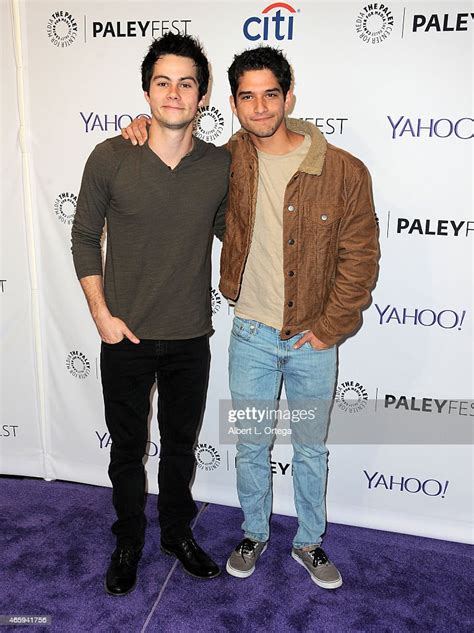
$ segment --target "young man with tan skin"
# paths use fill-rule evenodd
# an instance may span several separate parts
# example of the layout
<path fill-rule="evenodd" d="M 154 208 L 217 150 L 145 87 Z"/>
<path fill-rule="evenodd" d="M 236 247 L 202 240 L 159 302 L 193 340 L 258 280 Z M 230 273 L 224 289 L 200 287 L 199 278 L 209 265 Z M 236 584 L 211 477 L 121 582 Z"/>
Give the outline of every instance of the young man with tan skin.
<path fill-rule="evenodd" d="M 221 293 L 236 305 L 229 352 L 229 378 L 234 408 L 244 409 L 247 402 L 277 403 L 283 380 L 291 412 L 300 411 L 302 405 L 317 404 L 318 415 L 313 423 L 292 427 L 294 500 L 299 523 L 291 554 L 320 588 L 334 589 L 342 585 L 342 576 L 321 547 L 326 521 L 327 450 L 324 442 L 336 380 L 337 346 L 360 327 L 362 309 L 368 305 L 378 270 L 378 233 L 369 173 L 359 159 L 329 144 L 314 125 L 285 117 L 293 104 L 291 69 L 283 54 L 272 47 L 260 47 L 237 54 L 228 72 L 232 93 L 230 103 L 243 128 L 226 144 L 232 159 L 226 229 L 221 258 Z M 244 516 L 244 537 L 227 561 L 227 573 L 244 579 L 254 572 L 256 563 L 267 547 L 272 500 L 270 457 L 272 441 L 240 434 L 237 443 L 237 488 Z M 142 141 L 147 123 L 135 121 L 128 130 Z"/>
<path fill-rule="evenodd" d="M 169 34 L 152 43 L 142 65 L 142 86 L 151 110 L 151 123 L 148 143 L 136 149 L 119 136 L 98 144 L 86 163 L 72 231 L 72 248 L 74 264 L 102 342 L 101 370 L 106 422 L 112 440 L 109 470 L 117 519 L 111 528 L 117 543 L 106 575 L 105 586 L 107 593 L 121 597 L 134 589 L 145 536 L 145 473 L 143 462 L 147 440 L 151 388 L 158 383 L 158 420 L 160 431 L 159 493 L 158 504 L 162 551 L 177 557 L 189 574 L 201 578 L 215 578 L 221 570 L 194 540 L 190 524 L 198 511 L 189 491 L 195 469 L 194 447 L 205 404 L 210 362 L 209 336 L 212 331 L 210 297 L 212 239 L 223 235 L 230 158 L 226 151 L 192 137 L 193 121 L 207 91 L 209 79 L 208 61 L 198 43 L 190 36 Z M 101 234 L 107 222 L 107 254 L 104 273 L 101 258 Z"/>

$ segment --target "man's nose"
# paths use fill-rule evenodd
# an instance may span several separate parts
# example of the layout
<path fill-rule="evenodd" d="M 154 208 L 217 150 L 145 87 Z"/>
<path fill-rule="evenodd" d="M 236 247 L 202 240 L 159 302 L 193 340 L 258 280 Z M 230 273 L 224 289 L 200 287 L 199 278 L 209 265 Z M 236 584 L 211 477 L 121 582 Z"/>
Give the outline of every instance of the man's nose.
<path fill-rule="evenodd" d="M 180 96 L 178 86 L 171 84 L 170 85 L 168 92 L 168 98 L 173 99 L 178 99 Z"/>
<path fill-rule="evenodd" d="M 255 96 L 254 104 L 255 112 L 259 113 L 264 112 L 267 110 L 267 105 L 265 100 L 264 97 L 261 97 L 257 96 L 256 98 Z"/>

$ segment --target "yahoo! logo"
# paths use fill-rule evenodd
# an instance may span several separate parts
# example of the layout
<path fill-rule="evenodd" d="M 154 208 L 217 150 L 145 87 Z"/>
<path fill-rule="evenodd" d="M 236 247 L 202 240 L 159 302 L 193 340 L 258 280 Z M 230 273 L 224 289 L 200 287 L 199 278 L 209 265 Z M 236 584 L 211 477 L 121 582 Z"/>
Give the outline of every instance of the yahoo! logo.
<path fill-rule="evenodd" d="M 445 498 L 446 492 L 449 484 L 449 480 L 441 481 L 434 479 L 427 479 L 423 481 L 419 478 L 390 475 L 386 475 L 377 471 L 371 475 L 364 469 L 364 473 L 368 481 L 368 489 L 372 490 L 380 487 L 390 491 L 397 490 L 400 492 L 406 492 L 414 494 L 421 493 L 431 497 L 441 496 L 441 498 Z"/>
<path fill-rule="evenodd" d="M 380 325 L 395 323 L 399 325 L 420 325 L 425 327 L 438 326 L 444 329 L 456 329 L 461 330 L 467 311 L 463 309 L 460 313 L 450 309 L 446 309 L 438 312 L 430 309 L 409 308 L 405 307 L 401 308 L 393 306 L 389 304 L 383 307 L 375 303 L 375 307 L 378 313 Z"/>
<path fill-rule="evenodd" d="M 86 134 L 96 130 L 99 131 L 112 131 L 117 132 L 131 123 L 135 117 L 127 113 L 119 114 L 112 114 L 108 113 L 104 114 L 93 112 L 79 112 L 84 125 L 84 130 Z M 137 116 L 150 118 L 148 114 L 142 114 L 135 115 Z"/>
<path fill-rule="evenodd" d="M 246 39 L 253 41 L 257 41 L 261 39 L 266 41 L 273 37 L 277 40 L 281 41 L 286 39 L 293 40 L 294 14 L 298 12 L 289 4 L 282 2 L 275 2 L 266 7 L 262 12 L 263 17 L 255 16 L 248 18 L 243 25 L 243 33 Z M 277 9 L 274 15 L 270 17 L 269 13 L 275 9 Z M 289 15 L 282 14 L 282 9 L 288 11 Z"/>
<path fill-rule="evenodd" d="M 110 434 L 106 432 L 102 434 L 96 430 L 95 433 L 98 440 L 100 449 L 106 449 L 112 445 L 112 440 Z M 154 441 L 148 440 L 145 446 L 145 455 L 148 457 L 156 457 L 159 451 L 158 446 Z"/>
<path fill-rule="evenodd" d="M 462 117 L 456 120 L 452 120 L 447 118 L 427 118 L 426 119 L 405 117 L 404 114 L 397 119 L 387 115 L 388 120 L 391 128 L 392 139 L 400 138 L 404 136 L 414 138 L 447 138 L 453 136 L 460 139 L 467 140 L 474 138 L 473 126 L 474 120 L 472 117 Z"/>

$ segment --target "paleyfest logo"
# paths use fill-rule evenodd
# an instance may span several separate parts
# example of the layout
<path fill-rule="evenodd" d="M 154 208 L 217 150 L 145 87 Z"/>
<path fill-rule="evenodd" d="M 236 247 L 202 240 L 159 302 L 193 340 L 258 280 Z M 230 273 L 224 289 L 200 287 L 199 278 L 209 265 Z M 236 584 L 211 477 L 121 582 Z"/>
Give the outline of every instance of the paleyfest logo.
<path fill-rule="evenodd" d="M 379 44 L 389 37 L 393 29 L 394 23 L 394 18 L 388 6 L 381 3 L 372 3 L 367 5 L 361 10 L 356 19 L 356 32 L 361 40 L 365 43 L 370 44 Z"/>
<path fill-rule="evenodd" d="M 266 41 L 273 38 L 279 41 L 286 40 L 293 40 L 294 28 L 294 16 L 298 11 L 289 4 L 282 2 L 277 2 L 269 5 L 262 11 L 262 15 L 249 17 L 243 24 L 243 33 L 246 39 L 252 41 L 257 41 L 261 40 Z"/>
<path fill-rule="evenodd" d="M 76 39 L 78 32 L 78 26 L 76 20 L 69 12 L 60 10 L 53 13 L 50 18 L 47 25 L 47 33 L 50 40 L 53 45 L 59 48 L 64 48 L 70 46 Z"/>
<path fill-rule="evenodd" d="M 218 109 L 213 106 L 203 106 L 199 108 L 194 121 L 194 135 L 205 142 L 212 142 L 216 140 L 224 130 L 224 118 Z"/>
<path fill-rule="evenodd" d="M 76 209 L 77 201 L 77 195 L 68 192 L 60 193 L 55 201 L 54 206 L 54 210 L 57 217 L 59 221 L 65 224 L 71 225 L 74 219 Z"/>

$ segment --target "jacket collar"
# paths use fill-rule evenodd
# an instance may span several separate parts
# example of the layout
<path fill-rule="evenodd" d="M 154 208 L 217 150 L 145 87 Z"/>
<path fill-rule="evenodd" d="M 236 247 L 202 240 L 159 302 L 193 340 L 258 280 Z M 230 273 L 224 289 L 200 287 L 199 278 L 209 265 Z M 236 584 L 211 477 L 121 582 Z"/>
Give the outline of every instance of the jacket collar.
<path fill-rule="evenodd" d="M 325 138 L 318 128 L 312 123 L 292 118 L 286 118 L 287 127 L 292 131 L 302 134 L 308 134 L 311 138 L 311 145 L 305 158 L 299 167 L 299 171 L 307 173 L 311 175 L 321 175 L 323 169 L 327 147 L 327 142 Z M 230 141 L 244 140 L 253 146 L 248 133 L 245 130 L 241 129 L 231 137 Z"/>

